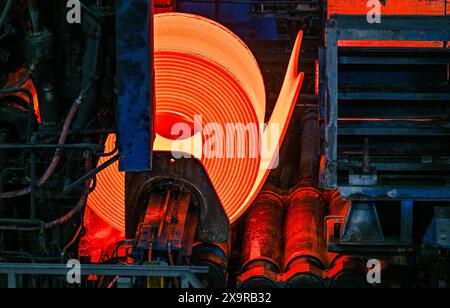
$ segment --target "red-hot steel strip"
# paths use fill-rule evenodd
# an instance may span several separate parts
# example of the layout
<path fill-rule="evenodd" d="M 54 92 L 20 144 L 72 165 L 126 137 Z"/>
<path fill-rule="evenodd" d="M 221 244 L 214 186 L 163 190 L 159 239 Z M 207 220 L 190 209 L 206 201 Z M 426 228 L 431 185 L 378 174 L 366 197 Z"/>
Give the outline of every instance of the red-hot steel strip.
<path fill-rule="evenodd" d="M 299 34 L 287 72 L 285 81 L 269 125 L 280 125 L 278 133 L 259 127 L 264 122 L 266 99 L 263 79 L 257 63 L 249 49 L 238 37 L 218 23 L 199 16 L 176 13 L 155 15 L 155 59 L 156 129 L 157 135 L 154 146 L 155 151 L 169 151 L 176 149 L 190 154 L 202 162 L 231 221 L 235 221 L 247 209 L 258 193 L 275 161 L 279 146 L 283 139 L 303 81 L 303 73 L 298 73 L 297 66 L 302 36 Z M 97 178 L 97 190 L 90 195 L 88 204 L 100 217 L 119 230 L 124 230 L 124 175 L 118 172 L 117 164 L 101 172 Z M 212 123 L 217 127 L 226 128 L 227 124 L 255 124 L 256 129 L 246 133 L 248 138 L 239 129 L 236 136 L 245 138 L 245 146 L 248 150 L 251 140 L 257 140 L 259 149 L 264 140 L 275 140 L 267 154 L 250 157 L 250 151 L 246 151 L 247 157 L 241 157 L 237 155 L 225 156 L 221 158 L 208 156 L 205 149 L 201 149 L 212 135 L 200 131 Z M 172 135 L 173 124 L 185 124 L 194 135 L 177 141 L 179 134 Z M 115 137 L 111 135 L 106 144 L 106 152 L 114 148 Z M 201 116 L 203 127 L 194 121 L 196 116 Z M 200 139 L 200 150 L 193 144 Z M 222 153 L 226 153 L 227 145 L 225 140 Z M 230 152 L 235 154 L 241 149 L 235 149 Z"/>

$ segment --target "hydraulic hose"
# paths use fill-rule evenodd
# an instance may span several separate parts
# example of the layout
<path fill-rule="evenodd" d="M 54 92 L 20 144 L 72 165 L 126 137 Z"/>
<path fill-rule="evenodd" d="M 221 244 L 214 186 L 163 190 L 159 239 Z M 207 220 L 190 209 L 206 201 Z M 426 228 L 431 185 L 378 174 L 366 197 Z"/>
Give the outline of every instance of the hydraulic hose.
<path fill-rule="evenodd" d="M 45 223 L 43 226 L 28 227 L 12 226 L 0 226 L 0 230 L 28 231 L 37 231 L 42 229 L 42 227 L 45 229 L 51 229 L 57 226 L 62 225 L 66 223 L 73 218 L 80 212 L 82 211 L 86 203 L 90 188 L 90 180 L 86 180 L 84 191 L 82 195 L 74 208 L 69 212 L 63 216 L 50 222 Z M 86 157 L 85 168 L 88 173 L 93 167 L 93 158 L 91 153 L 87 152 Z"/>
<path fill-rule="evenodd" d="M 69 111 L 64 123 L 62 131 L 58 143 L 59 145 L 63 145 L 66 143 L 70 128 L 77 113 L 79 108 L 83 101 L 85 93 L 91 88 L 95 81 L 96 80 L 91 80 L 91 82 L 83 89 L 78 97 L 73 104 Z M 59 164 L 60 160 L 62 156 L 62 149 L 58 148 L 55 152 L 54 156 L 49 166 L 44 174 L 38 181 L 36 186 L 40 188 L 47 182 L 54 173 Z M 7 199 L 14 198 L 26 195 L 32 191 L 30 185 L 29 187 L 19 190 L 8 192 L 0 193 L 0 199 Z"/>
<path fill-rule="evenodd" d="M 72 106 L 68 114 L 63 127 L 62 132 L 59 139 L 58 144 L 61 145 L 65 144 L 66 142 L 70 127 L 77 112 L 80 104 L 80 100 L 77 100 Z M 39 179 L 37 183 L 37 187 L 42 187 L 49 179 L 55 171 L 60 161 L 62 155 L 62 151 L 59 147 L 55 152 L 54 156 L 49 166 L 43 176 Z M 14 198 L 26 195 L 31 192 L 31 186 L 23 189 L 9 192 L 0 193 L 0 199 L 7 199 Z"/>

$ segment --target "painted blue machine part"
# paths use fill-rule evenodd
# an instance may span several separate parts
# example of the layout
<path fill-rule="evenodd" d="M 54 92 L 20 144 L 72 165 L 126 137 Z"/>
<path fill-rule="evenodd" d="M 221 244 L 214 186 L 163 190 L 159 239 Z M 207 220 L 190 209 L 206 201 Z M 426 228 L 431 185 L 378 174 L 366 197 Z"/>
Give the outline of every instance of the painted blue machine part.
<path fill-rule="evenodd" d="M 152 121 L 151 116 L 153 97 L 152 67 L 151 52 L 153 45 L 151 33 L 152 23 L 152 13 L 153 1 L 147 0 L 116 0 L 117 12 L 116 18 L 117 40 L 117 61 L 116 65 L 117 75 L 116 81 L 117 85 L 118 137 L 120 160 L 119 167 L 120 171 L 132 172 L 137 171 L 151 171 L 152 143 Z"/>

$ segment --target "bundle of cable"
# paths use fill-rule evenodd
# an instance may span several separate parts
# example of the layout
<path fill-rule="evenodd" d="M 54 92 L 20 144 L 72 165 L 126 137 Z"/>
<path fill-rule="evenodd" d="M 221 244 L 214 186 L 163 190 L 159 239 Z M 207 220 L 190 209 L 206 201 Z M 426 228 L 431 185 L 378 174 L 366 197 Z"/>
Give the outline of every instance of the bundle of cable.
<path fill-rule="evenodd" d="M 300 32 L 295 44 L 286 76 L 278 101 L 268 124 L 264 125 L 266 103 L 264 82 L 257 62 L 248 47 L 235 35 L 220 24 L 200 16 L 177 13 L 155 15 L 155 54 L 156 138 L 154 144 L 154 151 L 171 151 L 175 158 L 190 156 L 201 161 L 231 222 L 237 220 L 252 202 L 264 183 L 271 169 L 276 165 L 279 148 L 285 134 L 303 82 L 303 73 L 298 73 L 297 68 L 302 36 Z M 119 173 L 117 163 L 100 173 L 97 178 L 97 188 L 89 197 L 88 204 L 100 217 L 119 230 L 124 230 L 125 225 L 124 218 L 124 174 Z M 106 151 L 114 148 L 115 136 L 110 136 L 106 144 Z"/>

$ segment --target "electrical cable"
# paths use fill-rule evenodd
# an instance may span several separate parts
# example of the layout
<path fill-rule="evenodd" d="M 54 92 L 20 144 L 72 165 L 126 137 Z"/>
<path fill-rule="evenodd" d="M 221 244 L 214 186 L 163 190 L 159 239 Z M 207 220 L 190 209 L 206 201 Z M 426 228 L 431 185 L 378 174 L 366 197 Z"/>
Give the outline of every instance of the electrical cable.
<path fill-rule="evenodd" d="M 119 146 L 117 142 L 116 144 L 112 150 L 107 152 L 98 154 L 99 153 L 95 154 L 99 157 L 108 157 L 112 156 L 117 153 L 118 149 L 119 151 Z"/>
<path fill-rule="evenodd" d="M 62 151 L 59 147 L 55 152 L 54 156 L 49 166 L 43 176 L 39 179 L 37 183 L 37 187 L 42 187 L 54 173 L 59 163 L 62 156 Z M 65 121 L 61 135 L 59 139 L 58 144 L 62 145 L 66 142 L 69 130 L 76 113 L 78 112 L 79 105 L 76 101 L 72 106 Z M 0 199 L 7 199 L 14 198 L 26 195 L 31 192 L 31 187 L 26 188 L 14 191 L 0 193 Z"/>
<path fill-rule="evenodd" d="M 31 65 L 30 68 L 27 69 L 22 76 L 11 88 L 15 88 L 22 87 L 31 77 L 35 69 L 35 66 L 33 65 Z"/>
<path fill-rule="evenodd" d="M 42 229 L 51 229 L 59 225 L 63 225 L 71 219 L 83 209 L 86 203 L 89 190 L 90 186 L 90 181 L 88 180 L 85 184 L 85 190 L 76 205 L 73 209 L 63 216 L 57 219 L 47 223 L 45 223 L 41 226 L 31 227 L 9 226 L 0 226 L 0 230 L 28 231 L 38 231 Z M 86 172 L 92 170 L 93 161 L 92 156 L 88 151 L 86 157 L 86 164 L 85 162 Z"/>
<path fill-rule="evenodd" d="M 82 232 L 84 227 L 82 223 L 79 228 L 77 230 L 72 240 L 67 244 L 65 246 L 62 251 L 61 255 L 64 259 L 64 257 L 68 249 L 76 242 L 79 237 L 79 236 Z"/>
<path fill-rule="evenodd" d="M 75 101 L 71 107 L 65 120 L 61 134 L 58 143 L 59 145 L 63 145 L 66 143 L 70 127 L 81 104 L 83 100 L 85 92 L 87 92 L 93 84 L 93 79 L 86 88 L 82 90 L 79 96 Z M 49 166 L 44 174 L 37 182 L 36 186 L 40 188 L 49 180 L 56 170 L 58 166 L 62 156 L 62 148 L 57 148 Z M 26 195 L 31 192 L 31 186 L 23 189 L 9 192 L 0 193 L 0 199 L 7 199 L 14 198 Z M 27 90 L 19 88 L 14 90 L 23 92 L 32 97 L 31 93 Z M 2 92 L 0 89 L 0 95 Z"/>
<path fill-rule="evenodd" d="M 117 283 L 120 278 L 119 276 L 116 276 L 109 284 L 107 287 L 107 289 L 109 289 L 113 288 L 113 286 Z"/>

